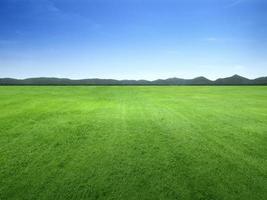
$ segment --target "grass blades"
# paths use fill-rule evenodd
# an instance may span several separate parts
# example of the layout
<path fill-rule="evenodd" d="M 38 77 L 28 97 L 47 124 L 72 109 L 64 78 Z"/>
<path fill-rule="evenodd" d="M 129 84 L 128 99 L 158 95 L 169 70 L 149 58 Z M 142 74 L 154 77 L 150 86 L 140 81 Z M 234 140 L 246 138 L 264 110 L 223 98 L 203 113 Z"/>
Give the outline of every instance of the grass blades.
<path fill-rule="evenodd" d="M 129 86 L 55 87 L 22 86 L 18 87 L 0 87 L 0 199 L 148 199 L 223 199 L 262 200 L 267 198 L 267 88 L 258 86 L 225 87 L 191 86 L 179 87 L 169 86 L 155 87 Z"/>

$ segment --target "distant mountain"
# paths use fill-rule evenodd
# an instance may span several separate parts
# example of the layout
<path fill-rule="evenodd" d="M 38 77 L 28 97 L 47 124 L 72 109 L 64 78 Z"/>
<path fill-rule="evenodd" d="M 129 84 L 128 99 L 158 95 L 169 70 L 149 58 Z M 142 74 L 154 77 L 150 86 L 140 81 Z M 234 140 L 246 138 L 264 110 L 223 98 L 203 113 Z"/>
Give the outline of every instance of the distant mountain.
<path fill-rule="evenodd" d="M 214 81 L 212 81 L 202 76 L 192 79 L 172 78 L 164 79 L 160 79 L 152 81 L 144 80 L 126 80 L 104 79 L 96 79 L 98 78 L 90 79 L 85 79 L 75 80 L 64 78 L 52 78 L 46 77 L 34 78 L 22 79 L 4 78 L 0 78 L 0 85 L 267 85 L 267 77 L 261 77 L 253 80 L 237 75 L 232 76 L 224 78 L 220 78 Z"/>
<path fill-rule="evenodd" d="M 194 78 L 195 79 L 188 80 L 188 84 L 197 85 L 209 85 L 213 83 L 212 81 L 202 76 L 198 77 Z"/>
<path fill-rule="evenodd" d="M 230 77 L 224 78 L 220 78 L 214 81 L 215 84 L 222 85 L 242 85 L 253 84 L 253 80 L 248 79 L 244 77 L 237 75 L 235 75 Z"/>
<path fill-rule="evenodd" d="M 254 84 L 265 85 L 267 84 L 267 77 L 259 77 L 261 78 L 257 78 L 253 80 Z"/>
<path fill-rule="evenodd" d="M 173 78 L 165 79 L 160 79 L 153 81 L 151 81 L 152 84 L 159 85 L 207 85 L 212 84 L 212 81 L 204 77 L 196 77 L 198 78 L 190 79 Z"/>
<path fill-rule="evenodd" d="M 151 80 L 151 84 L 158 85 L 184 85 L 186 81 L 185 79 L 175 78 L 170 78 L 166 79 L 159 79 L 152 81 Z"/>

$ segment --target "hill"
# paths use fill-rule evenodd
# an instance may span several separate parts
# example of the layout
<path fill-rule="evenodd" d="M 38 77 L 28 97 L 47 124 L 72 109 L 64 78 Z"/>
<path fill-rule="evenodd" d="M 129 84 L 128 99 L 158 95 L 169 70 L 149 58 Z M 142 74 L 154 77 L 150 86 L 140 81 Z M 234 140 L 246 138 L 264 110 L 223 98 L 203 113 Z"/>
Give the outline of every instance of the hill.
<path fill-rule="evenodd" d="M 267 77 L 262 77 L 254 79 L 250 79 L 237 75 L 232 76 L 224 78 L 220 78 L 214 81 L 208 79 L 202 76 L 191 79 L 174 78 L 162 79 L 158 79 L 153 81 L 143 80 L 126 80 L 104 79 L 97 79 L 99 78 L 74 80 L 65 78 L 54 78 L 46 77 L 32 78 L 22 79 L 4 78 L 0 78 L 0 85 L 267 85 Z"/>
<path fill-rule="evenodd" d="M 224 78 L 220 78 L 214 81 L 215 84 L 222 85 L 241 85 L 245 84 L 245 85 L 249 84 L 253 84 L 253 80 L 248 79 L 244 77 L 237 75 L 235 75 L 230 77 Z"/>

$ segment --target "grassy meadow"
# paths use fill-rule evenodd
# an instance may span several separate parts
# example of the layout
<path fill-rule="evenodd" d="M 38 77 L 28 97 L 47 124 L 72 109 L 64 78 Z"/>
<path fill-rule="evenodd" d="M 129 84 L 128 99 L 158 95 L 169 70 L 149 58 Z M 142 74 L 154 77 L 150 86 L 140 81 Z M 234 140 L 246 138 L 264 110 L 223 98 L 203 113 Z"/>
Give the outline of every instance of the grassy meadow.
<path fill-rule="evenodd" d="M 63 87 L 49 86 L 15 86 L 13 87 L 0 87 L 0 200 L 17 199 L 21 200 L 42 199 L 52 200 L 85 199 L 140 199 L 223 200 L 267 200 L 267 86 L 230 86 L 226 87 L 206 86 L 157 86 L 67 86 Z"/>

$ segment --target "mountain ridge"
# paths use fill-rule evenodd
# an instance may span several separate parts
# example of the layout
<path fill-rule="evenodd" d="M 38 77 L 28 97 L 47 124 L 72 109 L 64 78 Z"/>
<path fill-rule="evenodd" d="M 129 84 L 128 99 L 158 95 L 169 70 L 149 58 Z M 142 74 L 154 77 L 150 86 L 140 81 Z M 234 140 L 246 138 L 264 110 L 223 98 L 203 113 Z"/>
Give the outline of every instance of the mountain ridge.
<path fill-rule="evenodd" d="M 192 79 L 176 78 L 176 77 L 164 79 L 159 79 L 151 81 L 147 80 L 134 80 L 126 79 L 122 80 L 110 79 L 90 78 L 86 79 L 71 79 L 67 78 L 45 77 L 39 77 L 22 79 L 8 78 L 0 78 L 0 85 L 267 85 L 267 76 L 254 79 L 249 79 L 245 77 L 235 74 L 235 75 L 228 77 L 223 78 L 219 78 L 213 81 L 203 76 L 200 76 Z"/>

